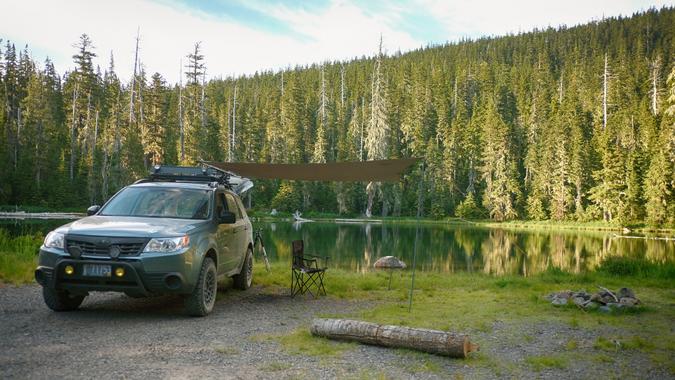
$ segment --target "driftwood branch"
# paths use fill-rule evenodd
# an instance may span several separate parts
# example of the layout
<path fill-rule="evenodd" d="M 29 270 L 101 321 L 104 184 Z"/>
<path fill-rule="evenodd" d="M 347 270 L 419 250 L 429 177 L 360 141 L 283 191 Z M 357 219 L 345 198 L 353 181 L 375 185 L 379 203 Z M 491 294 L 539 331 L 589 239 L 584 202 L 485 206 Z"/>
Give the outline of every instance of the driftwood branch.
<path fill-rule="evenodd" d="M 600 289 L 606 292 L 612 296 L 618 304 L 619 301 L 617 297 L 613 292 L 606 288 L 601 286 L 598 286 Z"/>
<path fill-rule="evenodd" d="M 467 335 L 428 329 L 422 329 L 388 325 L 380 325 L 373 323 L 352 320 L 332 319 L 314 319 L 310 330 L 313 335 L 340 340 L 355 341 L 367 344 L 389 347 L 406 348 L 436 354 L 458 358 L 466 358 L 468 353 L 479 350 L 479 346 L 470 342 Z"/>

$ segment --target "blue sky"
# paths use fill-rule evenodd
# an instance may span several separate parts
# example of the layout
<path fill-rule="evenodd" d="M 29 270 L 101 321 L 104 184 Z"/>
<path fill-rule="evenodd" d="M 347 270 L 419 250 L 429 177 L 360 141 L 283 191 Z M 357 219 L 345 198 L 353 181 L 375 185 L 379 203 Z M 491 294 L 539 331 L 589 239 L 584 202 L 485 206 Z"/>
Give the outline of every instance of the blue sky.
<path fill-rule="evenodd" d="M 19 48 L 27 44 L 33 56 L 40 63 L 49 55 L 61 73 L 72 66 L 73 45 L 82 33 L 88 33 L 96 45 L 97 63 L 103 68 L 107 67 L 111 51 L 114 56 L 118 75 L 126 81 L 130 76 L 133 66 L 133 51 L 136 32 L 140 27 L 142 64 L 149 73 L 160 72 L 170 82 L 178 81 L 181 61 L 197 41 L 202 42 L 209 77 L 249 74 L 262 70 L 276 70 L 286 67 L 371 55 L 376 51 L 379 35 L 383 35 L 385 51 L 406 51 L 431 44 L 457 41 L 464 38 L 500 35 L 559 25 L 575 25 L 612 16 L 627 15 L 650 7 L 673 6 L 673 1 L 605 0 L 568 0 L 564 1 L 530 0 L 495 1 L 485 0 L 412 0 L 394 1 L 322 0 L 312 1 L 216 0 L 203 1 L 191 0 L 21 0 L 6 3 L 3 8 L 6 13 L 0 26 L 0 38 L 12 40 Z"/>

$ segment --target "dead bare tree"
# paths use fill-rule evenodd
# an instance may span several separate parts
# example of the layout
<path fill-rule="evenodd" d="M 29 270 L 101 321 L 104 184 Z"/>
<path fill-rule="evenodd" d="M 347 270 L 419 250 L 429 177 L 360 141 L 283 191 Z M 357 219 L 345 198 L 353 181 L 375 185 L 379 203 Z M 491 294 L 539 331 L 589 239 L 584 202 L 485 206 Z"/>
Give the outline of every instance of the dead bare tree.
<path fill-rule="evenodd" d="M 137 32 L 135 49 L 135 53 L 133 73 L 131 84 L 130 98 L 129 113 L 129 123 L 132 123 L 135 119 L 134 107 L 135 89 L 136 80 L 138 63 L 138 57 L 140 34 L 140 27 L 138 27 Z"/>

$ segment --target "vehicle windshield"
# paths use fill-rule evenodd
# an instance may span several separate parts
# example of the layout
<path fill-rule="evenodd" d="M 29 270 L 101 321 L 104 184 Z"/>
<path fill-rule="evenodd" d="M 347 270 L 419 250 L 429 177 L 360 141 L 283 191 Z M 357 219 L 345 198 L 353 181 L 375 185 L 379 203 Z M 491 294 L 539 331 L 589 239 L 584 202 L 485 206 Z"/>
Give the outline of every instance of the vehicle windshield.
<path fill-rule="evenodd" d="M 210 202 L 210 191 L 193 189 L 148 187 L 128 187 L 118 194 L 102 209 L 98 215 L 113 216 L 155 217 L 166 218 L 197 219 L 205 219 L 209 218 Z"/>

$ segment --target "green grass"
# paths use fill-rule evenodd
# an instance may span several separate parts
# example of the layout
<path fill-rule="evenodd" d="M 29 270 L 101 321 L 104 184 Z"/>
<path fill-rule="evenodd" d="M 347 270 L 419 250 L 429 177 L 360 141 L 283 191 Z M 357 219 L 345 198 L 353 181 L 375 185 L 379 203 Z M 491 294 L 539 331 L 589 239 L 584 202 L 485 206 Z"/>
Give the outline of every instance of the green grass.
<path fill-rule="evenodd" d="M 596 335 L 598 326 L 615 328 L 623 332 L 621 337 L 600 337 L 593 344 L 597 353 L 603 355 L 620 349 L 641 352 L 653 356 L 655 365 L 664 366 L 663 357 L 675 355 L 675 335 L 671 333 L 675 312 L 675 291 L 672 277 L 617 276 L 607 271 L 575 276 L 555 269 L 528 278 L 513 276 L 493 277 L 480 273 L 460 273 L 446 274 L 427 272 L 417 272 L 412 310 L 408 311 L 410 272 L 403 272 L 403 276 L 391 290 L 387 290 L 387 275 L 379 272 L 360 273 L 331 268 L 326 275 L 325 282 L 329 297 L 356 301 L 368 306 L 351 313 L 336 312 L 329 317 L 342 317 L 381 323 L 462 332 L 473 336 L 493 333 L 495 322 L 510 324 L 515 328 L 499 331 L 501 338 L 521 343 L 533 338 L 522 335 L 532 323 L 567 323 L 576 330 L 588 331 L 591 336 Z M 631 287 L 646 306 L 635 312 L 605 314 L 597 311 L 583 312 L 574 306 L 554 307 L 543 297 L 551 292 L 566 289 L 596 291 L 598 284 L 614 290 L 624 286 Z M 257 265 L 254 281 L 265 286 L 267 291 L 278 293 L 288 292 L 290 278 L 287 265 L 273 264 L 271 273 L 267 273 L 262 265 Z M 315 343 L 318 347 L 304 350 L 331 353 L 333 349 L 325 339 L 311 337 L 306 328 L 292 333 L 287 337 L 277 337 L 288 351 L 304 353 L 303 348 Z M 531 357 L 528 362 L 534 368 L 565 366 L 569 356 L 577 353 L 582 343 L 568 339 L 560 348 L 568 352 L 560 357 Z M 492 368 L 506 374 L 518 370 L 492 359 L 490 360 L 467 360 L 467 364 Z M 619 340 L 621 348 L 617 348 L 613 340 Z M 595 361 L 600 360 L 590 355 L 588 360 Z M 430 371 L 434 371 L 432 361 Z"/>
<path fill-rule="evenodd" d="M 0 229 L 0 283 L 21 284 L 32 282 L 34 277 L 34 271 L 37 265 L 37 257 L 43 237 L 39 235 L 26 235 L 18 237 L 11 237 L 7 231 Z"/>
<path fill-rule="evenodd" d="M 89 205 L 84 205 L 80 207 L 63 207 L 55 208 L 47 206 L 33 205 L 0 205 L 0 212 L 18 212 L 23 211 L 29 213 L 56 212 L 70 212 L 85 213 Z"/>
<path fill-rule="evenodd" d="M 282 371 L 291 368 L 291 364 L 282 362 L 274 361 L 265 364 L 260 367 L 261 370 L 269 372 L 273 372 Z"/>
<path fill-rule="evenodd" d="M 291 354 L 307 356 L 306 355 L 321 357 L 339 357 L 345 352 L 354 348 L 357 344 L 346 342 L 340 342 L 312 336 L 307 328 L 300 328 L 288 334 L 276 336 L 270 336 L 269 339 L 277 341 L 285 351 Z"/>
<path fill-rule="evenodd" d="M 568 359 L 564 357 L 560 356 L 546 355 L 541 356 L 530 356 L 525 359 L 528 364 L 536 371 L 540 371 L 547 368 L 552 368 L 563 369 L 567 367 L 568 363 Z"/>
<path fill-rule="evenodd" d="M 612 357 L 608 355 L 604 354 L 597 354 L 592 357 L 592 361 L 603 364 L 610 363 L 614 363 L 615 361 L 616 360 Z"/>
<path fill-rule="evenodd" d="M 648 261 L 625 257 L 610 257 L 603 261 L 597 271 L 612 276 L 649 278 L 666 279 L 675 280 L 675 262 L 655 263 Z"/>
<path fill-rule="evenodd" d="M 565 347 L 567 350 L 572 351 L 576 350 L 578 347 L 578 343 L 576 340 L 572 339 L 571 339 L 566 343 Z"/>
<path fill-rule="evenodd" d="M 442 368 L 439 362 L 439 357 L 405 349 L 399 349 L 398 353 L 403 359 L 401 362 L 406 370 L 411 373 L 418 373 L 422 372 L 429 373 L 433 373 L 437 374 L 442 372 Z"/>

